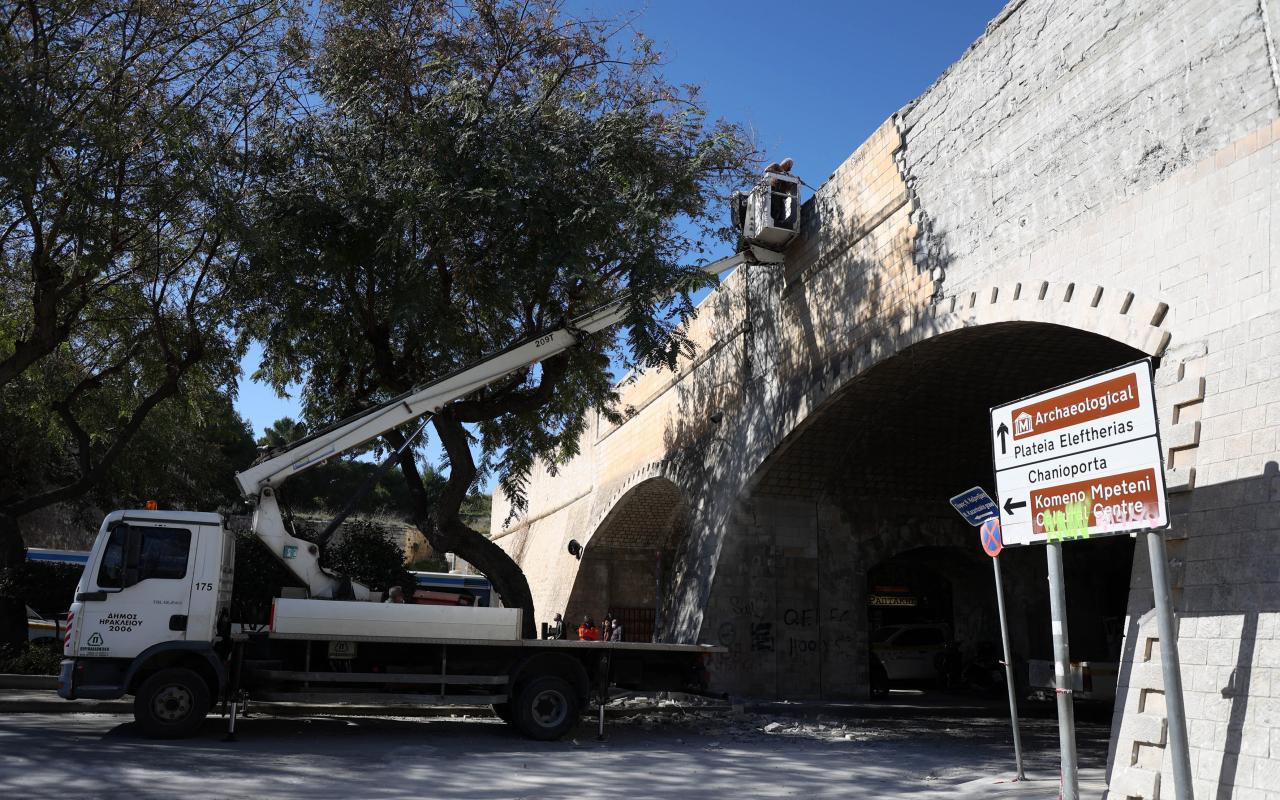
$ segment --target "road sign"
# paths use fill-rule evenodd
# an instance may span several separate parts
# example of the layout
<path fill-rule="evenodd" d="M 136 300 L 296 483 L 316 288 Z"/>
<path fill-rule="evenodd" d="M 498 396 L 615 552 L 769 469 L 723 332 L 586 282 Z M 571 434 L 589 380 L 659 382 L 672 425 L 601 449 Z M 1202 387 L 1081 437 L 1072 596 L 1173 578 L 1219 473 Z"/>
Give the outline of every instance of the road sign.
<path fill-rule="evenodd" d="M 970 525 L 977 526 L 987 519 L 998 517 L 999 509 L 994 500 L 980 487 L 976 486 L 951 498 L 949 502 L 962 516 Z"/>
<path fill-rule="evenodd" d="M 1010 546 L 1168 527 L 1167 503 L 1150 362 L 1143 360 L 991 409 L 990 422 L 1003 545 Z"/>
<path fill-rule="evenodd" d="M 993 558 L 998 556 L 1003 547 L 999 518 L 991 518 L 984 521 L 980 528 L 980 537 L 982 546 L 985 552 Z"/>

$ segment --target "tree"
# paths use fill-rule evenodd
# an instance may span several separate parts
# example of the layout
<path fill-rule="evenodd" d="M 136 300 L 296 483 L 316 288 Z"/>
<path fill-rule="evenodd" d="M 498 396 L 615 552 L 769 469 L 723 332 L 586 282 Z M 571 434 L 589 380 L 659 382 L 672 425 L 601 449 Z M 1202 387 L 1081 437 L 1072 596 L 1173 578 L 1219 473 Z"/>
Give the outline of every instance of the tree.
<path fill-rule="evenodd" d="M 459 511 L 480 471 L 496 470 L 499 486 L 520 508 L 529 471 L 538 459 L 554 466 L 575 454 L 590 411 L 621 418 L 609 370 L 611 354 L 631 365 L 671 365 L 689 346 L 680 323 L 694 311 L 689 294 L 712 281 L 684 260 L 706 236 L 722 235 L 720 202 L 729 183 L 741 178 L 751 155 L 737 127 L 707 121 L 694 91 L 674 88 L 661 79 L 659 55 L 643 37 L 620 46 L 615 23 L 567 19 L 556 4 L 478 0 L 467 4 L 375 0 L 324 7 L 320 14 L 322 36 L 296 80 L 313 106 L 281 116 L 259 141 L 259 187 L 245 249 L 253 255 L 246 301 L 256 308 L 247 329 L 264 342 L 264 373 L 278 389 L 300 381 L 307 420 L 318 423 L 339 419 L 527 338 L 627 292 L 625 335 L 609 332 L 442 408 L 431 421 L 448 457 L 449 477 L 437 499 L 427 491 L 415 452 L 398 459 L 410 493 L 413 518 L 435 550 L 455 552 L 489 577 L 506 604 L 525 608 L 526 635 L 532 635 L 535 619 L 526 579 L 504 550 L 462 522 Z M 387 434 L 385 445 L 399 447 L 407 431 Z"/>
<path fill-rule="evenodd" d="M 44 506 L 82 497 L 109 476 L 161 406 L 232 390 L 239 349 L 228 323 L 235 313 L 228 290 L 241 264 L 226 226 L 245 189 L 247 136 L 265 101 L 278 90 L 277 52 L 286 35 L 287 10 L 278 2 L 62 0 L 9 6 L 0 41 L 0 257 L 0 476 L 0 571 L 25 558 L 18 518 Z M 14 597 L 0 597 L 0 641 L 25 637 L 25 623 Z"/>
<path fill-rule="evenodd" d="M 163 508 L 198 510 L 236 510 L 242 496 L 234 479 L 235 473 L 251 465 L 257 454 L 251 427 L 234 409 L 230 396 L 219 386 L 203 394 L 189 386 L 182 395 L 157 406 L 148 416 L 146 424 L 110 471 L 88 495 L 102 508 L 138 508 L 153 499 Z"/>
<path fill-rule="evenodd" d="M 284 417 L 275 421 L 264 429 L 264 433 L 257 441 L 259 446 L 273 449 L 286 446 L 307 436 L 309 432 L 305 423 L 288 417 Z"/>

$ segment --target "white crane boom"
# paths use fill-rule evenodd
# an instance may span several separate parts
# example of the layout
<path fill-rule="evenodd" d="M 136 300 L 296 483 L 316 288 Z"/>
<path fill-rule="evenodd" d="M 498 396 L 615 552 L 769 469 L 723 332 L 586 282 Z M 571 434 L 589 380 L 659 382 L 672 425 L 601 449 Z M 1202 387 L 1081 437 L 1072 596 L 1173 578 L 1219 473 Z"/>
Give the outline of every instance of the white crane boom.
<path fill-rule="evenodd" d="M 439 410 L 446 404 L 493 383 L 510 374 L 562 352 L 577 344 L 581 337 L 607 329 L 621 320 L 626 312 L 621 303 L 613 303 L 579 318 L 564 327 L 517 345 L 427 385 L 417 388 L 317 434 L 290 445 L 277 454 L 237 474 L 237 481 L 245 497 L 257 497 L 264 487 L 277 487 L 291 476 L 359 446 L 404 424 Z"/>

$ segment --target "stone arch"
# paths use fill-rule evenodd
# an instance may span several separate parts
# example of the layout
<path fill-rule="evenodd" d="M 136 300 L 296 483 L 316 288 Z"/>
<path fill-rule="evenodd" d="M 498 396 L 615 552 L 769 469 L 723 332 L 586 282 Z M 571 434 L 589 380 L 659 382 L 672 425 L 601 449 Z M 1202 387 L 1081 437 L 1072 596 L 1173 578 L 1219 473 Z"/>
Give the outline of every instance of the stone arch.
<path fill-rule="evenodd" d="M 1167 350 L 1173 334 L 1163 326 L 1170 309 L 1166 303 L 1136 296 L 1133 292 L 1074 282 L 1026 281 L 960 291 L 924 309 L 902 315 L 879 330 L 851 352 L 823 364 L 818 364 L 804 382 L 808 388 L 784 413 L 782 434 L 775 447 L 784 447 L 846 387 L 879 364 L 921 343 L 978 327 L 1015 323 L 1038 323 L 1097 334 L 1152 357 L 1159 357 Z"/>
<path fill-rule="evenodd" d="M 710 639 L 703 618 L 719 575 L 727 531 L 736 526 L 735 507 L 754 493 L 768 470 L 844 392 L 899 355 L 921 351 L 919 345 L 963 342 L 970 336 L 1022 326 L 1108 340 L 1133 355 L 1165 356 L 1174 335 L 1166 325 L 1170 310 L 1168 304 L 1125 290 L 1085 283 L 1026 280 L 959 290 L 934 302 L 868 323 L 849 321 L 847 329 L 832 328 L 822 332 L 796 329 L 815 313 L 788 308 L 810 309 L 801 284 L 781 286 L 782 276 L 774 276 L 771 290 L 761 286 L 768 297 L 760 332 L 746 342 L 744 358 L 768 364 L 770 348 L 802 349 L 806 353 L 779 367 L 776 384 L 728 406 L 718 439 L 722 442 L 700 466 L 711 478 L 691 482 L 703 489 L 690 495 L 698 499 L 698 519 L 688 551 L 695 562 L 686 572 L 688 579 L 677 587 L 680 640 Z M 1162 431 L 1172 431 L 1168 439 L 1183 449 L 1198 442 L 1198 422 L 1177 426 L 1176 404 L 1203 397 L 1204 378 L 1181 375 L 1185 346 L 1158 372 L 1157 381 L 1174 385 L 1161 398 Z M 1171 464 L 1170 489 L 1192 485 L 1193 471 Z M 712 370 L 703 378 L 693 377 L 693 385 L 723 383 L 724 377 Z"/>
<path fill-rule="evenodd" d="M 977 541 L 946 503 L 948 497 L 976 484 L 992 488 L 986 410 L 991 406 L 1148 355 L 1164 355 L 1172 335 L 1162 327 L 1168 306 L 1143 302 L 1127 292 L 1111 301 L 1105 289 L 1046 283 L 975 292 L 945 301 L 908 326 L 894 327 L 824 374 L 810 375 L 807 393 L 791 395 L 784 408 L 795 415 L 770 452 L 761 454 L 743 478 L 737 500 L 749 508 L 720 552 L 701 639 L 712 641 L 712 632 L 734 629 L 725 646 L 762 648 L 768 663 L 759 675 L 761 656 L 753 651 L 725 659 L 726 690 L 786 687 L 797 697 L 855 697 L 864 688 L 868 634 L 865 610 L 868 570 L 900 553 L 929 548 L 970 546 L 977 552 Z M 1022 553 L 1023 575 L 1007 569 L 1006 583 L 1033 587 L 1034 554 Z M 745 616 L 737 611 L 735 599 L 760 596 L 778 598 Z M 814 609 L 813 625 L 788 625 L 787 610 Z M 990 627 L 991 614 L 976 605 L 971 637 Z M 1015 640 L 1015 648 L 1039 651 L 1036 629 Z M 760 641 L 744 639 L 743 630 L 769 632 Z M 787 566 L 759 567 L 778 553 Z"/>
<path fill-rule="evenodd" d="M 612 494 L 604 509 L 589 527 L 590 535 L 583 544 L 580 564 L 566 607 L 566 617 L 575 628 L 585 614 L 598 620 L 605 611 L 614 611 L 622 620 L 627 641 L 651 641 L 663 625 L 667 585 L 681 562 L 680 551 L 687 539 L 689 508 L 684 490 L 670 477 L 676 473 L 671 465 L 655 462 L 634 473 Z"/>
<path fill-rule="evenodd" d="M 626 506 L 624 499 L 628 503 L 644 502 L 643 497 L 647 497 L 651 500 L 659 499 L 665 495 L 668 501 L 686 506 L 685 499 L 689 492 L 678 467 L 673 460 L 651 461 L 633 472 L 617 485 L 597 507 L 585 529 L 590 532 L 583 544 L 588 546 L 602 530 L 606 530 Z M 634 495 L 639 490 L 640 496 Z"/>

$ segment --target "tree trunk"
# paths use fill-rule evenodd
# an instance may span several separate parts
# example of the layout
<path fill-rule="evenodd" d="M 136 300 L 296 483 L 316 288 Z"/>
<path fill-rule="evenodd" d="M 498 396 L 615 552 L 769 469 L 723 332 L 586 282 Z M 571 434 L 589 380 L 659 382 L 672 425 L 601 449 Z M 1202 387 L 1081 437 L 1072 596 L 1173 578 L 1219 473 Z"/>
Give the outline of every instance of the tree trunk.
<path fill-rule="evenodd" d="M 28 638 L 25 603 L 22 598 L 0 595 L 0 646 L 23 646 Z M 25 548 L 17 518 L 0 511 L 0 578 L 11 568 L 18 568 L 25 563 Z"/>
<path fill-rule="evenodd" d="M 437 553 L 452 552 L 472 565 L 490 581 L 506 607 L 522 609 L 522 637 L 528 639 L 538 638 L 535 611 L 527 580 L 521 568 L 504 550 L 483 534 L 467 526 L 458 516 L 461 504 L 475 477 L 476 471 L 463 426 L 445 411 L 433 420 L 450 459 L 450 477 L 441 496 L 433 508 L 414 459 L 412 448 L 406 448 L 399 459 L 413 506 L 414 523 Z M 397 431 L 386 436 L 394 449 L 405 441 Z"/>

